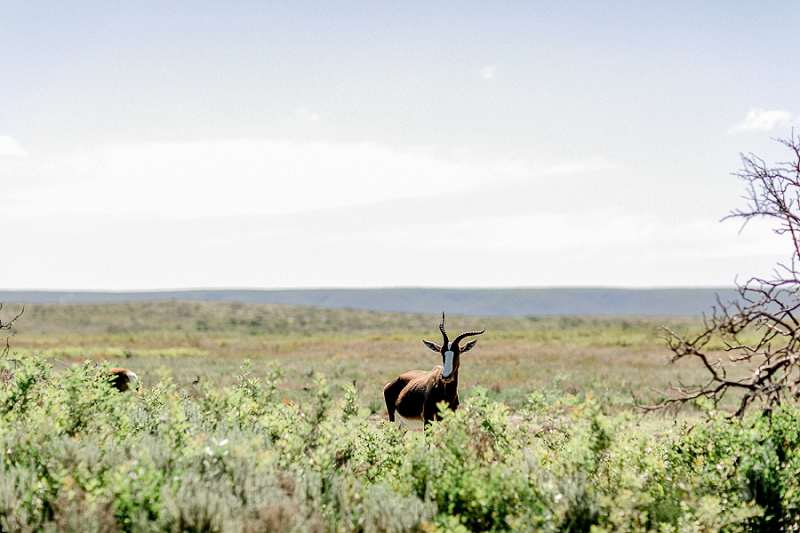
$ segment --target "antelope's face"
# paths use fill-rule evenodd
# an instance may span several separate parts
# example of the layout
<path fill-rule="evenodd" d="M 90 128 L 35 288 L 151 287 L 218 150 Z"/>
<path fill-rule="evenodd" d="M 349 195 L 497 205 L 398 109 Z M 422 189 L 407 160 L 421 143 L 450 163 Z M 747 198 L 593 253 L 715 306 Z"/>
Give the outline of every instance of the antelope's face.
<path fill-rule="evenodd" d="M 453 381 L 458 371 L 460 364 L 460 355 L 472 349 L 477 342 L 477 339 L 472 340 L 461 346 L 459 344 L 462 339 L 468 336 L 472 336 L 481 334 L 486 330 L 464 332 L 451 342 L 449 340 L 444 327 L 444 312 L 440 326 L 440 330 L 443 336 L 443 342 L 441 346 L 435 343 L 423 339 L 423 343 L 430 349 L 441 354 L 443 362 L 443 368 L 441 378 L 445 383 L 449 383 Z"/>
<path fill-rule="evenodd" d="M 457 345 L 454 350 L 451 342 L 446 346 L 442 346 L 440 350 L 443 358 L 443 363 L 442 380 L 446 383 L 451 382 L 460 365 L 460 352 Z"/>

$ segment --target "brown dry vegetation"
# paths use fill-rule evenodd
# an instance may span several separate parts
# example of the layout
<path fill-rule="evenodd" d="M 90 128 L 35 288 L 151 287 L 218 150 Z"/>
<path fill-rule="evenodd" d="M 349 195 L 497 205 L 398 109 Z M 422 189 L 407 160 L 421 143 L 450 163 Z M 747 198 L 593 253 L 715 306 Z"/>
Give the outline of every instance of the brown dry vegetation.
<path fill-rule="evenodd" d="M 179 386 L 192 393 L 199 393 L 203 384 L 228 385 L 235 383 L 243 359 L 250 359 L 254 376 L 266 374 L 272 361 L 278 361 L 285 373 L 280 390 L 287 400 L 300 400 L 313 393 L 314 374 L 323 372 L 335 391 L 345 384 L 355 382 L 362 402 L 376 412 L 383 412 L 382 385 L 411 368 L 428 369 L 441 362 L 420 343 L 421 338 L 439 341 L 438 314 L 424 315 L 216 302 L 170 302 L 121 304 L 67 304 L 29 305 L 15 326 L 16 335 L 12 340 L 12 357 L 43 357 L 68 364 L 89 359 L 133 369 L 149 387 L 168 372 Z M 669 383 L 680 380 L 695 382 L 703 377 L 698 367 L 666 365 L 669 354 L 660 326 L 686 331 L 698 328 L 700 323 L 691 319 L 544 317 L 512 318 L 478 318 L 447 316 L 448 332 L 487 327 L 476 349 L 463 359 L 459 382 L 465 396 L 477 385 L 489 389 L 489 396 L 517 407 L 525 403 L 529 392 L 536 389 L 595 394 L 613 405 L 631 406 L 633 393 L 646 400 L 656 398 L 651 389 L 665 389 Z M 0 319 L 18 312 L 21 306 L 7 304 Z M 200 385 L 191 384 L 199 375 Z"/>

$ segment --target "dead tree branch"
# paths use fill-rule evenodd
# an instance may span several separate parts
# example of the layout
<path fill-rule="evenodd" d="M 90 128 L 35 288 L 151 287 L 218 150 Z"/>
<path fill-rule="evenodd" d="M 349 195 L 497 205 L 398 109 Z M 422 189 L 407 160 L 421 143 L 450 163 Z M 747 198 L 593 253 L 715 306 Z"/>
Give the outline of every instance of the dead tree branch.
<path fill-rule="evenodd" d="M 800 137 L 793 134 L 790 140 L 778 140 L 791 151 L 793 159 L 771 167 L 755 155 L 742 156 L 743 168 L 734 175 L 747 182 L 746 207 L 732 211 L 725 219 L 736 218 L 744 220 L 743 227 L 753 218 L 765 218 L 775 222 L 774 232 L 790 239 L 791 259 L 787 264 L 778 264 L 772 279 L 752 278 L 738 287 L 739 297 L 736 301 L 724 303 L 718 298 L 710 317 L 705 317 L 701 331 L 693 336 L 685 336 L 665 328 L 672 364 L 683 359 L 692 359 L 699 362 L 710 378 L 703 384 L 671 386 L 664 394 L 666 398 L 656 405 L 642 407 L 647 410 L 656 410 L 702 398 L 708 398 L 716 407 L 729 391 L 741 394 L 738 407 L 731 417 L 741 417 L 752 404 L 760 404 L 767 414 L 787 400 L 800 398 L 800 273 L 797 266 L 800 262 Z M 725 360 L 719 356 L 727 353 Z"/>
<path fill-rule="evenodd" d="M 24 312 L 25 309 L 23 305 L 22 310 L 8 322 L 3 322 L 1 317 L 0 320 L 0 331 L 6 331 L 10 332 L 5 337 L 5 345 L 0 351 L 0 360 L 16 361 L 7 357 L 10 351 L 10 345 L 9 340 L 13 335 L 13 331 L 11 329 L 16 320 L 20 318 Z M 0 312 L 3 308 L 3 304 L 0 302 Z"/>

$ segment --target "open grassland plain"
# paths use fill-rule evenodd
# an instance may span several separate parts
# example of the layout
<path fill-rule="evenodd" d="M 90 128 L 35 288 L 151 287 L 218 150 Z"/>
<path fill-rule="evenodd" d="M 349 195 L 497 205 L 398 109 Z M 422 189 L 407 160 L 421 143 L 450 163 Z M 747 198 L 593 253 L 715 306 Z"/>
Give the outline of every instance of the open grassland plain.
<path fill-rule="evenodd" d="M 785 405 L 770 418 L 754 416 L 730 423 L 714 410 L 645 417 L 634 408 L 633 394 L 646 401 L 659 399 L 653 391 L 679 379 L 693 383 L 704 376 L 700 368 L 668 366 L 661 325 L 689 333 L 701 326 L 696 321 L 625 318 L 447 318 L 448 332 L 487 328 L 475 349 L 464 356 L 459 378 L 463 407 L 423 431 L 403 433 L 383 419 L 382 385 L 411 368 L 429 369 L 440 361 L 420 343 L 420 337 L 439 342 L 439 314 L 419 315 L 207 302 L 164 302 L 156 303 L 29 306 L 15 324 L 10 354 L 0 365 L 0 531 L 158 531 L 181 532 L 334 531 L 338 532 L 473 531 L 785 531 L 797 529 L 800 507 L 800 411 Z M 133 369 L 142 379 L 140 391 L 120 393 L 110 387 L 101 370 L 118 365 Z M 7 304 L 0 318 L 5 324 L 21 309 Z"/>
<path fill-rule="evenodd" d="M 421 343 L 421 338 L 441 342 L 438 326 L 441 316 L 217 302 L 170 302 L 115 304 L 43 304 L 27 306 L 15 326 L 13 349 L 19 359 L 36 356 L 53 361 L 57 368 L 87 360 L 132 368 L 141 378 L 144 386 L 152 386 L 166 373 L 191 392 L 208 385 L 225 386 L 233 384 L 243 359 L 250 359 L 253 376 L 262 376 L 278 363 L 283 371 L 281 394 L 294 402 L 309 397 L 315 374 L 323 373 L 337 395 L 345 384 L 355 383 L 361 400 L 378 412 L 383 411 L 382 386 L 410 368 L 427 370 L 442 362 Z M 699 328 L 698 319 L 574 317 L 484 318 L 452 316 L 447 317 L 446 327 L 451 333 L 487 327 L 476 348 L 463 358 L 459 381 L 463 396 L 476 386 L 488 389 L 490 398 L 516 408 L 524 405 L 531 390 L 554 387 L 565 392 L 594 392 L 616 405 L 631 405 L 634 393 L 646 401 L 656 397 L 652 389 L 664 389 L 670 382 L 700 380 L 699 368 L 689 365 L 669 366 L 663 325 L 683 332 Z M 23 307 L 7 304 L 0 319 L 8 320 Z"/>

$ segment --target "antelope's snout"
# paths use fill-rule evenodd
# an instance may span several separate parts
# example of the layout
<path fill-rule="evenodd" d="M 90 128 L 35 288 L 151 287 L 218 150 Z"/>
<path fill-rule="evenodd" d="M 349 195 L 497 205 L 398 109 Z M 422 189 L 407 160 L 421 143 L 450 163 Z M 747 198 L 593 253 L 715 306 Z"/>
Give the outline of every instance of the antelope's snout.
<path fill-rule="evenodd" d="M 452 382 L 454 378 L 454 374 L 455 354 L 450 348 L 443 352 L 443 368 L 441 376 L 443 382 L 448 383 Z M 451 346 L 448 342 L 448 348 Z"/>

